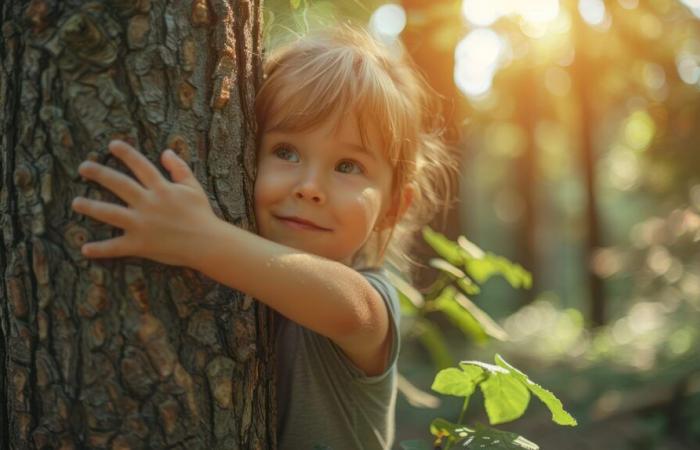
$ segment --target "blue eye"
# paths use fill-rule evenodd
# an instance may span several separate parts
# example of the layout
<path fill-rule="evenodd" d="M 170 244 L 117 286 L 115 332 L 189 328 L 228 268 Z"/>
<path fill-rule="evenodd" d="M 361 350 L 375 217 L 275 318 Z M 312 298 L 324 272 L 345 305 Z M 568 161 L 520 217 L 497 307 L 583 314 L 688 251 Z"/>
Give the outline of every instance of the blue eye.
<path fill-rule="evenodd" d="M 343 160 L 336 166 L 336 170 L 342 173 L 355 174 L 361 174 L 365 172 L 362 167 L 358 162 L 347 160 Z"/>
<path fill-rule="evenodd" d="M 289 161 L 294 162 L 299 162 L 299 156 L 296 151 L 285 146 L 279 146 L 272 151 L 278 158 Z"/>

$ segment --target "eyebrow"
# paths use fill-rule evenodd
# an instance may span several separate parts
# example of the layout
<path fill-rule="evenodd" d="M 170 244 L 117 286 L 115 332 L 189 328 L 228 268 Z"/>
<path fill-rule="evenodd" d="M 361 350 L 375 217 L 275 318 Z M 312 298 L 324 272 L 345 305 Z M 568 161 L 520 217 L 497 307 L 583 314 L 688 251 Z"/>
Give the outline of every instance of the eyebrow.
<path fill-rule="evenodd" d="M 356 152 L 367 155 L 369 157 L 376 160 L 376 156 L 372 151 L 365 147 L 360 145 L 349 143 L 344 142 L 340 142 L 340 145 L 355 151 Z"/>

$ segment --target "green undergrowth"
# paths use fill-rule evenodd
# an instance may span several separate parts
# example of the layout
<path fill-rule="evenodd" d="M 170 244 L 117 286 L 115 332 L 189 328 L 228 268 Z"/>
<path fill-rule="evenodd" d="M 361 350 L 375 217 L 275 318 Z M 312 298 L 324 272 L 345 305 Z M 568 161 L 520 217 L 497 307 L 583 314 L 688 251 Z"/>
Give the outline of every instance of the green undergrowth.
<path fill-rule="evenodd" d="M 432 443 L 422 440 L 402 441 L 399 446 L 404 450 L 450 449 L 456 446 L 467 449 L 539 449 L 538 445 L 521 435 L 491 427 L 513 421 L 523 416 L 534 394 L 551 412 L 553 421 L 559 425 L 574 426 L 578 423 L 564 408 L 560 400 L 551 392 L 534 382 L 524 373 L 514 367 L 496 353 L 493 364 L 477 361 L 462 361 L 454 368 L 443 331 L 435 323 L 431 315 L 437 313 L 442 315 L 468 338 L 480 344 L 493 339 L 503 341 L 508 337 L 502 327 L 470 299 L 481 292 L 481 285 L 494 276 L 502 276 L 512 287 L 528 289 L 532 286 L 531 274 L 522 267 L 500 256 L 484 251 L 461 235 L 455 242 L 426 227 L 422 233 L 425 240 L 439 256 L 428 261 L 431 266 L 439 271 L 437 279 L 421 292 L 395 275 L 391 280 L 399 292 L 402 314 L 413 321 L 414 337 L 426 348 L 436 366 L 440 368 L 432 384 L 432 390 L 440 394 L 463 398 L 461 413 L 455 422 L 436 417 L 428 428 L 434 439 Z M 489 425 L 464 423 L 464 418 L 471 398 L 477 387 L 481 390 Z"/>

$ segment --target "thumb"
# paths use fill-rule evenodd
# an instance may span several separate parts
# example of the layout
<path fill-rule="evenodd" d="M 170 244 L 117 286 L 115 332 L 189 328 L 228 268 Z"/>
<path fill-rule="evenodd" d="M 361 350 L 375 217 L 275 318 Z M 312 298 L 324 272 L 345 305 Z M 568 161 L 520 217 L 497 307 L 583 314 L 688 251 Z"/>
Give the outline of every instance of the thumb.
<path fill-rule="evenodd" d="M 192 187 L 197 187 L 199 184 L 193 174 L 186 162 L 179 157 L 174 151 L 167 149 L 161 154 L 161 160 L 163 165 L 169 173 L 173 182 L 188 185 Z"/>

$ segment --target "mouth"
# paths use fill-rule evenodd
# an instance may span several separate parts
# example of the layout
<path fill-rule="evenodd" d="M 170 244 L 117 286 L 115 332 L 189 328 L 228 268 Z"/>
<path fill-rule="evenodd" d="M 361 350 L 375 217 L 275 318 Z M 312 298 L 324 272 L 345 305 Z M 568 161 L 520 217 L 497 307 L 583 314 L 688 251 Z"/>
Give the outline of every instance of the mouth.
<path fill-rule="evenodd" d="M 318 231 L 326 231 L 324 232 L 332 231 L 331 229 L 323 227 L 312 222 L 298 217 L 292 216 L 274 216 L 274 217 L 288 226 L 296 229 L 300 229 Z"/>

